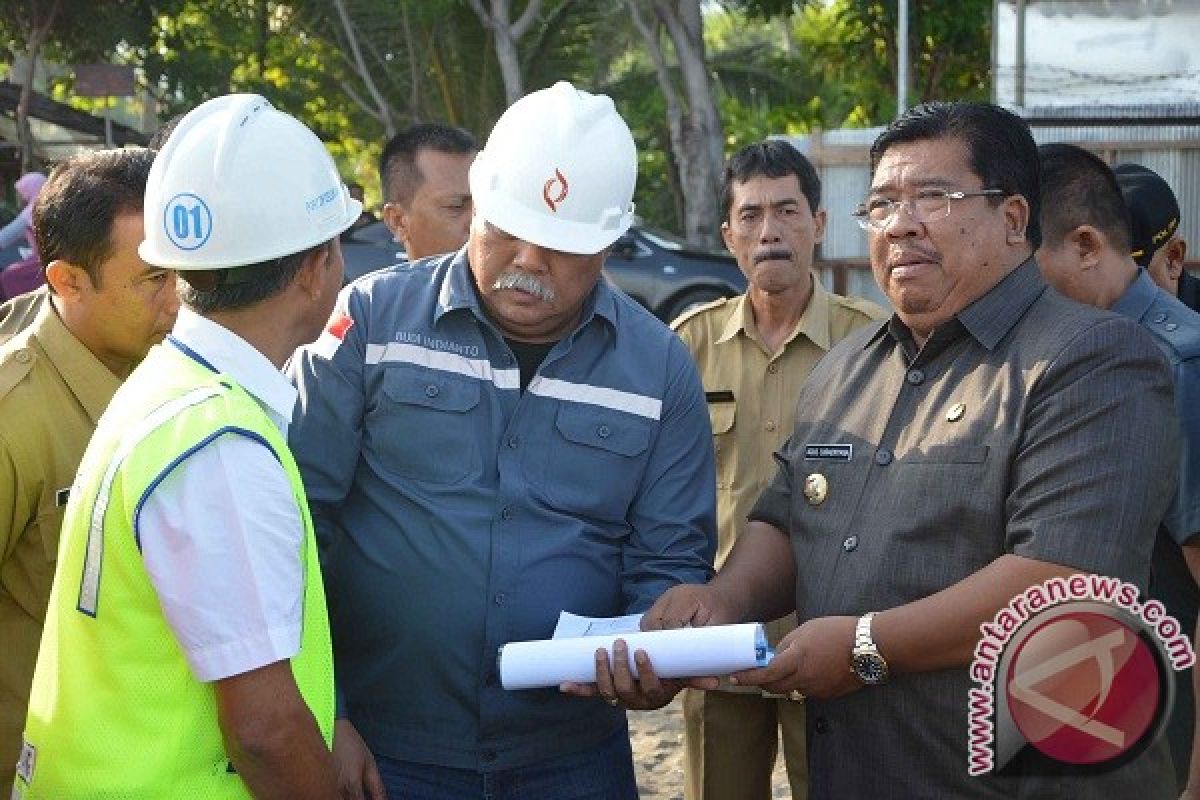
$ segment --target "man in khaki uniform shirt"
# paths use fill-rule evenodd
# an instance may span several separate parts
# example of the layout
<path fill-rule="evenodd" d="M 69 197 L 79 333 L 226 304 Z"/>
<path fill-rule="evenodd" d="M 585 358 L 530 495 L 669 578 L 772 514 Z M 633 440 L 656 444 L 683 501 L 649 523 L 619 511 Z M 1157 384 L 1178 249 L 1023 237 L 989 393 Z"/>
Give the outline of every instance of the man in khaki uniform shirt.
<path fill-rule="evenodd" d="M 0 787 L 12 784 L 35 661 L 55 564 L 60 525 L 77 467 L 96 423 L 123 378 L 152 345 L 169 331 L 178 308 L 173 273 L 147 266 L 136 254 L 142 234 L 142 197 L 154 153 L 140 148 L 87 153 L 70 159 L 55 169 L 36 203 L 32 216 L 40 250 L 47 264 L 50 302 L 44 302 L 33 323 L 0 347 L 0 639 L 6 652 L 0 662 Z"/>
<path fill-rule="evenodd" d="M 0 305 L 0 344 L 3 344 L 31 325 L 45 305 L 49 295 L 49 288 L 44 285 L 37 289 L 17 296 Z"/>
<path fill-rule="evenodd" d="M 745 295 L 708 304 L 683 315 L 672 325 L 692 352 L 705 385 L 716 450 L 719 538 L 716 566 L 723 564 L 751 508 L 777 469 L 771 456 L 792 432 L 797 390 L 827 349 L 858 327 L 887 316 L 875 303 L 831 294 L 814 277 L 811 268 L 815 246 L 823 236 L 826 212 L 820 208 L 820 178 L 808 160 L 786 141 L 770 140 L 748 146 L 734 155 L 725 169 L 722 188 L 723 238 L 751 284 Z M 780 726 L 792 797 L 807 798 L 804 705 L 757 690 L 725 686 L 718 691 L 687 690 L 683 701 L 686 726 L 686 796 L 691 800 L 769 798 Z M 773 646 L 796 625 L 794 614 L 767 626 Z"/>

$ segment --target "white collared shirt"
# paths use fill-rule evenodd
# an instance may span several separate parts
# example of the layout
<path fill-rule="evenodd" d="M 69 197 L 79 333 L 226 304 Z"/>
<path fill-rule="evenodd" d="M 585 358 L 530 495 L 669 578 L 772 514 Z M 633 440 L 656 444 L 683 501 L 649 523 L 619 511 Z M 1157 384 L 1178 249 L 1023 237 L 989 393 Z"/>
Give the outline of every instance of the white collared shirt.
<path fill-rule="evenodd" d="M 303 524 L 287 475 L 269 448 L 249 437 L 228 432 L 186 457 L 148 495 L 138 520 L 144 562 L 168 621 L 198 681 L 222 680 L 293 656 L 299 651 L 304 587 L 302 556 Z M 231 331 L 186 309 L 181 309 L 171 336 L 189 356 L 234 379 L 257 400 L 286 437 L 296 400 L 296 390 L 265 356 Z"/>

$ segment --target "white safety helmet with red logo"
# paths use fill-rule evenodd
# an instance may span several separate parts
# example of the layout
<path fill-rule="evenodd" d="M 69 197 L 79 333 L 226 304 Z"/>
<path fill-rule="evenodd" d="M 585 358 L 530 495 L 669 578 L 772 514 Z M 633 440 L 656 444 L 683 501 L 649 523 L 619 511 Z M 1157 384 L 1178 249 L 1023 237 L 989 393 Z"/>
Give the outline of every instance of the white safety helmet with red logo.
<path fill-rule="evenodd" d="M 637 170 L 636 148 L 629 129 L 609 97 L 580 91 L 565 81 L 524 96 L 507 109 L 494 126 L 485 146 L 470 168 L 470 186 L 477 215 L 512 236 L 546 248 L 577 254 L 596 254 L 608 247 L 631 226 L 634 216 L 633 194 Z"/>
<path fill-rule="evenodd" d="M 148 177 L 144 209 L 145 239 L 138 248 L 141 259 L 154 266 L 182 270 L 214 270 L 258 264 L 303 251 L 337 237 L 354 223 L 361 211 L 361 203 L 350 197 L 327 150 L 317 136 L 298 120 L 273 108 L 265 98 L 250 94 L 234 94 L 211 99 L 185 115 L 157 155 Z"/>

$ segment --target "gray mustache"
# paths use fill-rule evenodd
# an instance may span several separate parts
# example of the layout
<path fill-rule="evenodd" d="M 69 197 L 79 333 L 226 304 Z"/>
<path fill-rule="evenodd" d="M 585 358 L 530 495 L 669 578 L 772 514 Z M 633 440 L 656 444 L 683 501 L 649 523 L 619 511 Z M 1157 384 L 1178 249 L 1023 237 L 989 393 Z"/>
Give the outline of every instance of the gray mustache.
<path fill-rule="evenodd" d="M 553 303 L 556 298 L 555 291 L 535 278 L 523 272 L 511 271 L 503 274 L 494 282 L 491 288 L 495 290 L 505 290 L 514 289 L 531 294 L 548 303 Z"/>

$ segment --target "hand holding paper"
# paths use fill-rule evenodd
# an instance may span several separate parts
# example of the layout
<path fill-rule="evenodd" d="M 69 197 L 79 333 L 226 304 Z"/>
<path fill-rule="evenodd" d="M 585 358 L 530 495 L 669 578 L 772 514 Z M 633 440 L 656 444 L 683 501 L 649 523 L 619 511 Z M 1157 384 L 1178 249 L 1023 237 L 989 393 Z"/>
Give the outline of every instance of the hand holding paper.
<path fill-rule="evenodd" d="M 631 675 L 637 678 L 638 666 L 632 655 L 638 650 L 645 651 L 658 678 L 677 678 L 724 675 L 737 671 L 765 665 L 769 659 L 765 635 L 759 623 L 623 633 L 510 643 L 500 648 L 499 669 L 502 684 L 506 690 L 556 686 L 564 682 L 593 683 L 596 679 L 596 649 L 603 648 L 612 656 L 615 639 L 623 639 L 627 645 L 626 664 Z"/>

